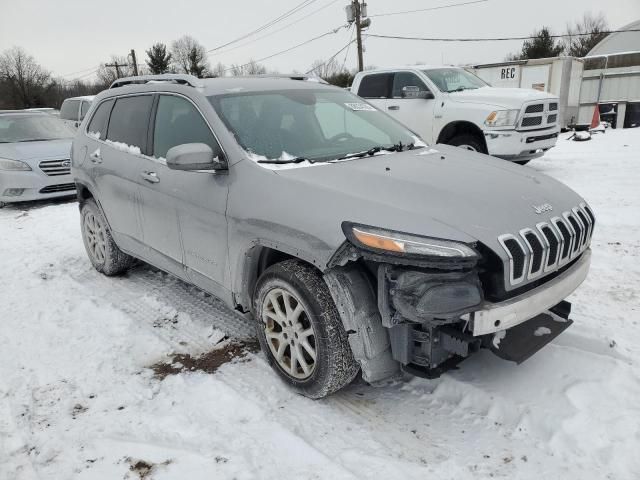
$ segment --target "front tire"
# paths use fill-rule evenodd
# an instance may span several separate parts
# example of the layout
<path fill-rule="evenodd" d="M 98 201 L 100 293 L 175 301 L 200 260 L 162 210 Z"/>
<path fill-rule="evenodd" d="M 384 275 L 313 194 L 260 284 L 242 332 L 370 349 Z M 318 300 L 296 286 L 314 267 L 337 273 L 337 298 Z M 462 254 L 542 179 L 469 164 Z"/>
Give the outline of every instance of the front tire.
<path fill-rule="evenodd" d="M 339 390 L 351 382 L 359 372 L 359 366 L 353 357 L 343 325 L 328 288 L 320 273 L 312 267 L 298 260 L 288 260 L 269 267 L 258 280 L 253 299 L 258 339 L 270 365 L 283 380 L 299 393 L 311 398 L 322 398 Z"/>
<path fill-rule="evenodd" d="M 447 143 L 450 145 L 466 149 L 466 150 L 473 151 L 486 154 L 488 153 L 482 139 L 474 135 L 468 134 L 462 134 L 454 137 Z"/>
<path fill-rule="evenodd" d="M 81 220 L 81 228 L 84 245 L 90 260 L 96 270 L 108 276 L 112 276 L 122 274 L 132 266 L 135 261 L 135 259 L 120 250 L 115 243 L 112 236 L 107 222 L 101 210 L 93 199 L 88 199 L 80 206 Z"/>

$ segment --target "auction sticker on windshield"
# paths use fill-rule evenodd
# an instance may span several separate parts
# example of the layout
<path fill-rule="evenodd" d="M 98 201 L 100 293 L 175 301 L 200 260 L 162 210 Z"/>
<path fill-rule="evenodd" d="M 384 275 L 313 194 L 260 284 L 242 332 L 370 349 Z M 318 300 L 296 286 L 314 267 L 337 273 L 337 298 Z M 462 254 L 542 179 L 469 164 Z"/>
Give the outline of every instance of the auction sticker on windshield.
<path fill-rule="evenodd" d="M 375 107 L 365 103 L 345 103 L 345 105 L 355 111 L 376 111 Z"/>

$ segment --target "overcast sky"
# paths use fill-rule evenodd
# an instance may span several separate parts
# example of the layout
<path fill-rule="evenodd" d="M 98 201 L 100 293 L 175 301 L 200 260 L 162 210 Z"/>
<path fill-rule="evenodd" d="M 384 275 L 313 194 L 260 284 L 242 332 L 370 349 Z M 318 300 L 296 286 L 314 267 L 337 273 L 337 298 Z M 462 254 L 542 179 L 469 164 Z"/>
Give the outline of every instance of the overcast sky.
<path fill-rule="evenodd" d="M 184 34 L 192 35 L 211 50 L 260 26 L 299 4 L 301 0 L 241 1 L 206 0 L 59 0 L 0 0 L 0 51 L 15 45 L 23 47 L 55 75 L 85 74 L 114 54 L 124 56 L 133 48 L 141 61 L 150 45 L 156 41 L 168 43 Z M 619 28 L 640 17 L 640 0 L 489 0 L 481 3 L 425 12 L 372 18 L 370 33 L 416 36 L 459 37 L 522 36 L 545 24 L 555 33 L 562 33 L 567 23 L 580 18 L 585 12 L 604 13 L 611 28 Z M 290 24 L 295 24 L 258 41 L 208 57 L 211 63 L 244 63 L 251 59 L 260 59 L 338 27 L 345 22 L 344 6 L 348 0 L 316 0 L 297 14 L 258 34 L 234 45 L 238 46 Z M 507 53 L 520 49 L 521 41 L 485 43 L 432 43 L 369 38 L 365 41 L 365 65 L 393 65 L 420 62 L 434 64 L 482 63 L 503 60 Z M 349 41 L 349 30 L 343 30 L 264 62 L 268 69 L 282 72 L 307 71 L 314 60 L 328 58 Z M 369 15 L 439 6 L 468 0 L 368 0 Z M 346 60 L 348 68 L 356 65 L 355 48 L 351 47 Z M 306 15 L 323 7 L 321 11 L 302 19 Z M 337 57 L 341 64 L 347 51 Z"/>

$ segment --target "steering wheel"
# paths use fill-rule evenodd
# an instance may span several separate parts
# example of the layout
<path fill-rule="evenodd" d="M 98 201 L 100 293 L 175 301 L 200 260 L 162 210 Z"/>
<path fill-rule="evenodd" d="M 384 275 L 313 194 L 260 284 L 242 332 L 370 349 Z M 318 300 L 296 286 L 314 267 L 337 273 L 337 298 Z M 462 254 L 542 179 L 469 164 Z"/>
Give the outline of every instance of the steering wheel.
<path fill-rule="evenodd" d="M 329 139 L 330 142 L 341 142 L 355 138 L 354 136 L 349 133 L 345 132 L 342 132 L 334 136 Z"/>

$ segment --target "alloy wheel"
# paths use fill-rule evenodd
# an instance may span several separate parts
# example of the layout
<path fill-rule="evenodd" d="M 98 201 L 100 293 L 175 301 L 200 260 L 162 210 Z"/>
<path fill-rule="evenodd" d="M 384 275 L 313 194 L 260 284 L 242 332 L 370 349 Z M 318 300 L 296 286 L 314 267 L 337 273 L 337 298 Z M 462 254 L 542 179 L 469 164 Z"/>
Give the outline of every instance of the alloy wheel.
<path fill-rule="evenodd" d="M 96 262 L 100 264 L 105 261 L 106 251 L 106 242 L 104 229 L 101 223 L 92 212 L 87 212 L 84 218 L 84 233 L 88 248 L 89 253 Z"/>
<path fill-rule="evenodd" d="M 264 299 L 262 307 L 262 318 L 267 343 L 271 353 L 282 370 L 295 379 L 302 380 L 309 378 L 315 370 L 317 353 L 315 333 L 304 306 L 294 294 L 282 288 L 274 288 L 268 292 Z"/>

